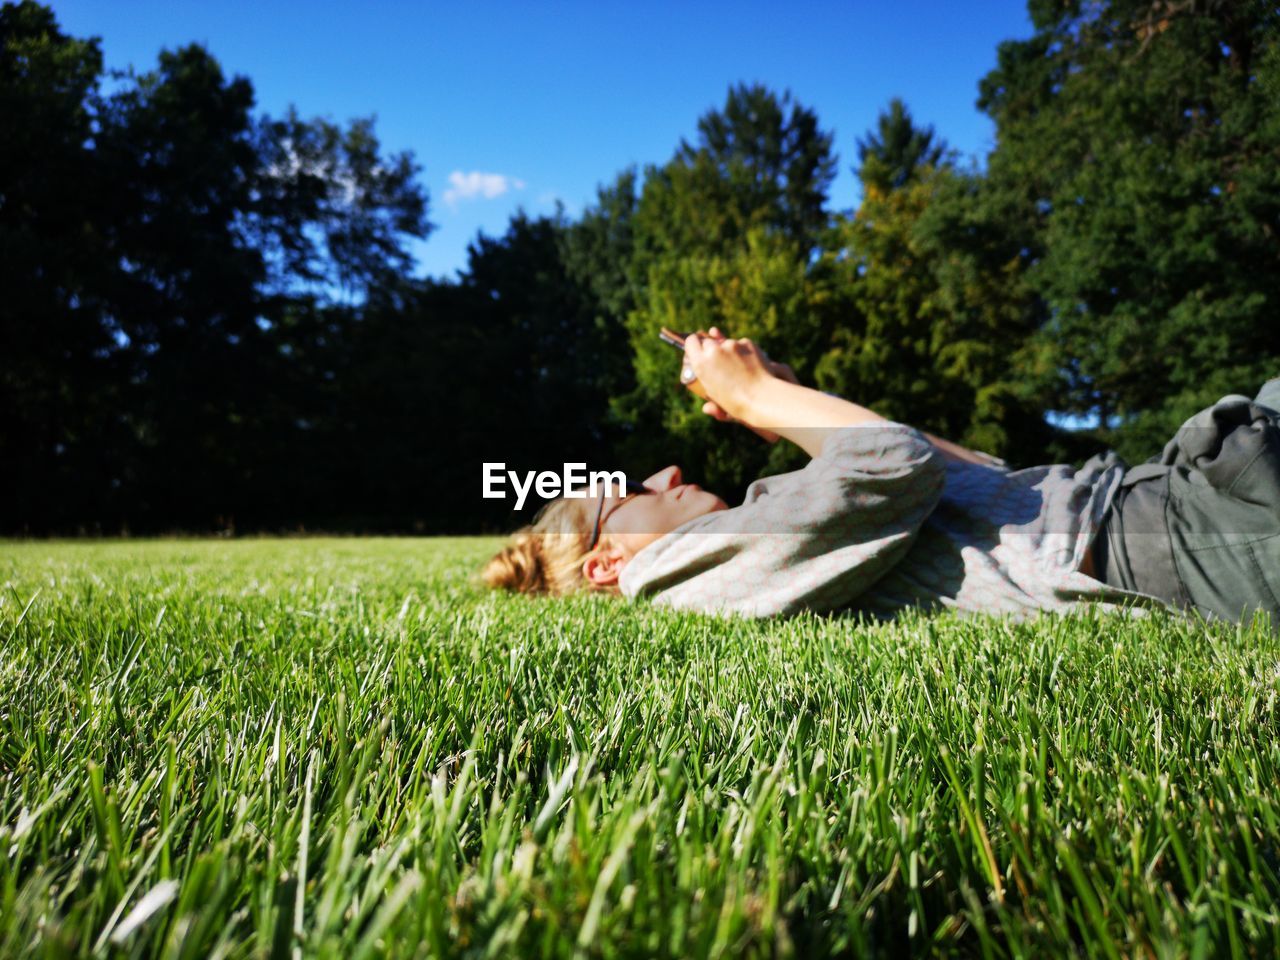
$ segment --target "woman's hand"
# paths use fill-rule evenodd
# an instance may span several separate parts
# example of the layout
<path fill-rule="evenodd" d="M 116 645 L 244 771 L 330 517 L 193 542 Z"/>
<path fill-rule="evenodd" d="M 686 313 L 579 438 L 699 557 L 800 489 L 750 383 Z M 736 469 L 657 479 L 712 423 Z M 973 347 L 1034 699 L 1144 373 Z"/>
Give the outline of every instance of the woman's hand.
<path fill-rule="evenodd" d="M 763 359 L 765 368 L 769 374 L 776 378 L 792 384 L 799 384 L 798 379 L 790 366 L 784 363 L 774 361 L 762 350 L 757 347 L 760 355 Z M 740 422 L 732 416 L 713 399 L 706 399 L 702 406 L 702 411 L 707 415 L 722 422 Z M 717 343 L 722 343 L 727 339 L 719 328 L 713 326 L 706 336 Z M 770 433 L 766 439 L 776 439 L 776 434 Z M 687 384 L 692 388 L 693 384 Z"/>
<path fill-rule="evenodd" d="M 820 454 L 826 439 L 833 431 L 864 424 L 889 422 L 872 410 L 797 384 L 788 367 L 783 373 L 782 364 L 771 370 L 772 361 L 748 339 L 727 340 L 714 327 L 711 334 L 691 334 L 685 341 L 685 370 L 680 378 L 687 388 L 705 401 L 704 411 L 713 416 L 724 415 L 745 425 L 771 443 L 783 436 L 815 457 Z"/>
<path fill-rule="evenodd" d="M 750 408 L 750 398 L 761 383 L 776 378 L 769 368 L 770 360 L 749 338 L 734 339 L 694 334 L 685 340 L 685 364 L 695 380 L 690 383 L 685 375 L 686 384 L 714 407 L 710 410 L 704 404 L 704 410 L 719 419 L 725 417 L 749 423 L 745 415 Z"/>

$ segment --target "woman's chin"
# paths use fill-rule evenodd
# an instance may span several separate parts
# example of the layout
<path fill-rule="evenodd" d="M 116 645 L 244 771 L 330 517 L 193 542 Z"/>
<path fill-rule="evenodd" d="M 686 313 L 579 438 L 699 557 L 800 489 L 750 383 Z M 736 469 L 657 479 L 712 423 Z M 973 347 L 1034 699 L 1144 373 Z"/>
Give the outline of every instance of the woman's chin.
<path fill-rule="evenodd" d="M 728 504 L 721 498 L 704 490 L 703 492 L 710 502 L 705 511 L 707 513 L 729 509 Z"/>

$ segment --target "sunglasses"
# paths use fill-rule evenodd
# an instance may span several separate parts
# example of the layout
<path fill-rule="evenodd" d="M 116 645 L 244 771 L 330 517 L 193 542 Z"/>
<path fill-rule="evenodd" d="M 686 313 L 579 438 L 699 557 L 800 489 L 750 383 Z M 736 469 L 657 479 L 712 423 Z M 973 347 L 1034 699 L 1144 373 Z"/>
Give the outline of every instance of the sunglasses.
<path fill-rule="evenodd" d="M 632 495 L 653 492 L 643 485 L 628 478 L 624 482 L 624 487 L 627 495 L 606 514 L 604 513 L 605 497 L 601 495 L 594 525 L 592 537 L 588 548 L 588 552 L 596 547 L 600 538 L 603 522 Z"/>

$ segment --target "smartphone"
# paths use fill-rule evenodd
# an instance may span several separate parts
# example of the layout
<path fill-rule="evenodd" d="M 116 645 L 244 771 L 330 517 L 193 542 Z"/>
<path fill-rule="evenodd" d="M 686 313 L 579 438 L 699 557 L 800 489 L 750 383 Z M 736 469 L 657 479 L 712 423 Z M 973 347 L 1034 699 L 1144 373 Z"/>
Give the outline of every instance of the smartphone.
<path fill-rule="evenodd" d="M 683 353 L 684 348 L 684 341 L 690 334 L 673 331 L 665 327 L 661 327 L 659 335 L 660 339 Z"/>

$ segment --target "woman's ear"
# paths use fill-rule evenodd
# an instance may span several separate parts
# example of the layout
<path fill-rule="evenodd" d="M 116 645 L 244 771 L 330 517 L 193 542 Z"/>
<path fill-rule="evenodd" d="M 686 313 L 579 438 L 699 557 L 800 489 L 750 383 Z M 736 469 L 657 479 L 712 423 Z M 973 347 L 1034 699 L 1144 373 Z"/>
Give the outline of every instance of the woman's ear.
<path fill-rule="evenodd" d="M 584 560 L 582 570 L 584 578 L 594 587 L 608 587 L 616 585 L 621 572 L 627 561 L 627 557 L 623 550 L 615 546 L 610 546 L 595 551 Z"/>

